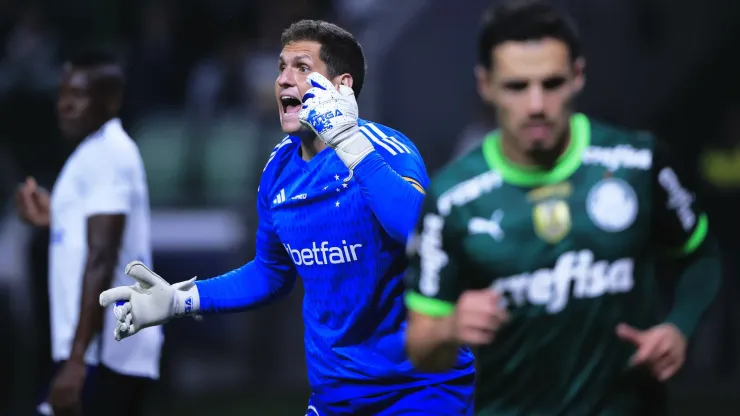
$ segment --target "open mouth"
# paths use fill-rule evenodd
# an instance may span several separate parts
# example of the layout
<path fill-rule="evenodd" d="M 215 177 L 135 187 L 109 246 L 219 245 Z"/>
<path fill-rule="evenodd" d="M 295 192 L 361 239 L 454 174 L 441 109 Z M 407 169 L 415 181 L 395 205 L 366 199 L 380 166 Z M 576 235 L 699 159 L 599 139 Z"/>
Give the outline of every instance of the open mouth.
<path fill-rule="evenodd" d="M 292 96 L 284 95 L 280 97 L 282 109 L 284 114 L 291 114 L 298 113 L 301 109 L 301 101 L 297 98 Z"/>

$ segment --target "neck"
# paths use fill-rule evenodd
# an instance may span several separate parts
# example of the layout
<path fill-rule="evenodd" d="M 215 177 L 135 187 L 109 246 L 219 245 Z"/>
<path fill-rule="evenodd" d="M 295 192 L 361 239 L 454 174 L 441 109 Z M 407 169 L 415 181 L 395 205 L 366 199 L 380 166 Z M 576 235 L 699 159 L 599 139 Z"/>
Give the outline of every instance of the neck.
<path fill-rule="evenodd" d="M 67 139 L 72 145 L 76 147 L 81 143 L 88 137 L 101 129 L 110 119 L 97 123 L 95 123 L 95 127 L 90 128 L 90 129 L 83 133 L 79 136 L 68 137 Z"/>
<path fill-rule="evenodd" d="M 301 139 L 301 157 L 304 161 L 308 162 L 309 161 L 320 152 L 326 148 L 326 144 L 313 134 L 309 136 L 303 137 Z"/>
<path fill-rule="evenodd" d="M 557 163 L 559 158 L 567 149 L 571 140 L 569 127 L 558 140 L 553 148 L 544 150 L 523 151 L 519 149 L 513 144 L 517 142 L 517 138 L 509 137 L 502 131 L 501 142 L 503 155 L 512 162 L 518 165 L 546 170 L 551 170 Z"/>
<path fill-rule="evenodd" d="M 103 128 L 104 125 L 115 118 L 117 118 L 115 116 L 112 116 L 105 118 L 96 122 L 94 126 L 85 136 L 86 137 L 98 131 Z"/>

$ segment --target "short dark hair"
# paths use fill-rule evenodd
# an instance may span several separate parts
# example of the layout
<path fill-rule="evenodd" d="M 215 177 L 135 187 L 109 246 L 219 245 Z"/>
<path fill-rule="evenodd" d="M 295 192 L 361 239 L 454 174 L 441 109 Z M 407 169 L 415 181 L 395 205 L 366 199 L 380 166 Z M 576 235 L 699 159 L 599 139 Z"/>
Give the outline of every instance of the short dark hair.
<path fill-rule="evenodd" d="M 104 79 L 101 79 L 108 93 L 117 94 L 122 94 L 125 86 L 125 77 L 123 67 L 119 59 L 113 54 L 109 52 L 101 50 L 84 50 L 74 55 L 67 61 L 73 68 L 91 70 L 107 68 L 103 75 Z"/>
<path fill-rule="evenodd" d="M 364 83 L 366 66 L 364 54 L 360 44 L 351 33 L 334 24 L 319 20 L 302 20 L 292 24 L 282 33 L 281 40 L 282 48 L 291 42 L 304 41 L 313 41 L 320 44 L 320 59 L 327 65 L 328 75 L 332 78 L 345 73 L 352 75 L 353 81 L 352 89 L 358 98 Z"/>
<path fill-rule="evenodd" d="M 575 24 L 569 16 L 559 10 L 548 0 L 508 0 L 503 3 L 495 6 L 488 10 L 484 17 L 478 40 L 478 63 L 488 69 L 492 68 L 492 50 L 499 45 L 508 41 L 518 42 L 553 38 L 564 42 L 568 48 L 570 56 L 573 61 L 581 56 L 581 48 Z"/>

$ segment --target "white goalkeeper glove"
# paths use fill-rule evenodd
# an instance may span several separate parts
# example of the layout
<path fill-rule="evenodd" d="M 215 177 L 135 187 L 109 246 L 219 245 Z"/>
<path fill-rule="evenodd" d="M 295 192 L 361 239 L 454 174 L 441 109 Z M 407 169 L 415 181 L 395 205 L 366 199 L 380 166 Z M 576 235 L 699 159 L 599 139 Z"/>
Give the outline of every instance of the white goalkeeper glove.
<path fill-rule="evenodd" d="M 303 102 L 302 109 L 299 114 L 299 120 L 304 126 L 310 129 L 328 146 L 334 149 L 339 157 L 351 172 L 364 157 L 371 153 L 374 149 L 373 145 L 360 130 L 358 123 L 358 108 L 353 90 L 349 87 L 340 84 L 337 89 L 327 78 L 315 72 L 308 75 L 307 82 L 312 86 L 303 96 Z"/>
<path fill-rule="evenodd" d="M 131 336 L 145 328 L 162 324 L 167 322 L 173 318 L 184 316 L 193 316 L 197 319 L 203 319 L 198 314 L 200 303 L 198 290 L 195 284 L 196 276 L 189 280 L 171 285 L 138 260 L 128 264 L 124 272 L 136 281 L 135 285 L 116 287 L 102 292 L 99 299 L 100 305 L 106 307 L 115 302 L 114 313 L 118 322 L 114 332 L 115 339 L 119 341 L 124 338 Z"/>

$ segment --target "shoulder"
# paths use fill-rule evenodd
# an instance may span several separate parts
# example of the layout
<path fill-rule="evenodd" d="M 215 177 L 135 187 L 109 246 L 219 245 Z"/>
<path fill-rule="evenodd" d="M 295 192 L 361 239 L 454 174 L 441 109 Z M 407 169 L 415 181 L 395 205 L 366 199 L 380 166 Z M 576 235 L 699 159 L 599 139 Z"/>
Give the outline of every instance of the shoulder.
<path fill-rule="evenodd" d="M 628 129 L 589 118 L 590 126 L 590 142 L 583 155 L 584 164 L 600 164 L 612 168 L 625 167 L 644 170 L 650 169 L 656 147 L 663 148 L 650 131 Z"/>
<path fill-rule="evenodd" d="M 485 193 L 497 188 L 504 184 L 501 175 L 496 171 L 489 168 L 483 156 L 482 148 L 480 143 L 465 154 L 446 165 L 431 178 L 430 195 L 437 199 L 438 208 L 442 214 L 446 214 L 455 206 L 461 206 L 473 201 Z"/>
<path fill-rule="evenodd" d="M 278 175 L 289 162 L 293 154 L 300 145 L 300 139 L 292 136 L 286 135 L 273 148 L 264 166 L 258 190 L 262 190 L 269 191 L 270 186 Z"/>
<path fill-rule="evenodd" d="M 361 119 L 358 123 L 363 134 L 371 140 L 376 150 L 385 156 L 410 155 L 415 156 L 419 156 L 418 150 L 412 141 L 406 135 L 399 131 L 379 123 Z"/>
<path fill-rule="evenodd" d="M 300 143 L 300 139 L 287 135 L 286 135 L 273 148 L 263 169 L 263 173 L 269 170 L 275 170 L 275 166 L 279 166 L 278 169 L 286 163 L 293 151 L 299 147 Z"/>
<path fill-rule="evenodd" d="M 654 144 L 655 139 L 649 131 L 631 129 L 604 122 L 588 116 L 591 132 L 591 145 L 623 145 L 627 144 L 639 148 L 651 148 Z"/>
<path fill-rule="evenodd" d="M 104 171 L 133 170 L 143 170 L 143 160 L 137 145 L 123 129 L 110 129 L 92 135 L 80 144 L 76 152 L 76 156 L 80 163 L 84 165 L 87 169 L 91 169 Z"/>
<path fill-rule="evenodd" d="M 375 150 L 385 161 L 392 169 L 402 176 L 413 179 L 425 190 L 428 186 L 429 180 L 425 164 L 418 150 L 412 141 L 405 135 L 397 130 L 391 128 L 378 123 L 365 120 L 359 120 L 360 131 L 370 140 L 373 145 Z"/>

